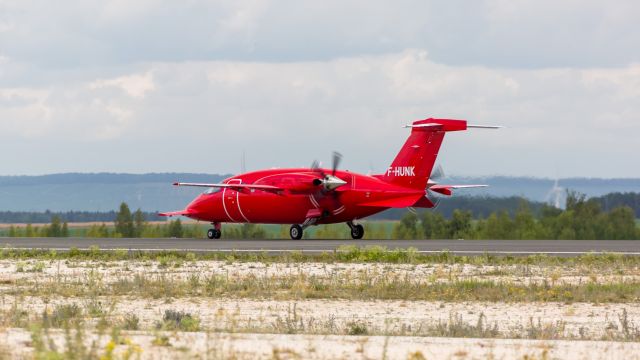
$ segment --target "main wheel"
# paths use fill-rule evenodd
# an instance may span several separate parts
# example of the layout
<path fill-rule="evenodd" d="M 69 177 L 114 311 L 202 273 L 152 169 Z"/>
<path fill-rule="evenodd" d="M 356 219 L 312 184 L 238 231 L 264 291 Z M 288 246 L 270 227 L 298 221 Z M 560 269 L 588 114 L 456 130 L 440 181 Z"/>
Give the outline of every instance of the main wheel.
<path fill-rule="evenodd" d="M 303 230 L 301 226 L 296 224 L 295 224 L 291 226 L 290 231 L 290 237 L 295 240 L 299 240 L 302 238 L 303 234 Z"/>
<path fill-rule="evenodd" d="M 221 231 L 216 229 L 209 229 L 207 233 L 207 237 L 210 239 L 219 239 L 221 236 Z"/>
<path fill-rule="evenodd" d="M 354 225 L 351 229 L 351 235 L 353 239 L 362 239 L 364 235 L 364 229 L 362 225 L 358 224 L 359 225 Z"/>

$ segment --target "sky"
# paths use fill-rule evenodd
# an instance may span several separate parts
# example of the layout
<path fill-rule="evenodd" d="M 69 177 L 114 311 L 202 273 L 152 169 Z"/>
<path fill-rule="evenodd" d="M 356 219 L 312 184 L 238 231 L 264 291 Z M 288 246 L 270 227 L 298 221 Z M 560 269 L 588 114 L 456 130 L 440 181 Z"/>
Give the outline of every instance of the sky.
<path fill-rule="evenodd" d="M 343 153 L 343 169 L 364 172 L 384 172 L 409 133 L 402 125 L 429 117 L 465 119 L 471 123 L 506 126 L 499 130 L 477 130 L 448 134 L 438 157 L 447 174 L 476 176 L 493 175 L 550 177 L 640 177 L 639 155 L 640 143 L 640 1 L 549 0 L 405 1 L 303 1 L 237 0 L 232 1 L 164 0 L 0 0 L 0 175 L 30 175 L 69 172 L 166 172 L 239 173 L 244 152 L 247 170 L 276 167 L 309 166 L 316 159 L 328 166 L 332 150 Z"/>

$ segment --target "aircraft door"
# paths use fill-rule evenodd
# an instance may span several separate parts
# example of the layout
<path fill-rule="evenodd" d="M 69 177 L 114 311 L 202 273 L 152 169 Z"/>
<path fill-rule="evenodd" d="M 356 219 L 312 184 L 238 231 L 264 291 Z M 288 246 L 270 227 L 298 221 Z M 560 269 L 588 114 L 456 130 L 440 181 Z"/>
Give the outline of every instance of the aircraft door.
<path fill-rule="evenodd" d="M 234 189 L 228 188 L 223 188 L 223 208 L 225 213 L 231 222 L 248 222 L 248 219 L 244 215 L 242 211 L 240 202 L 241 200 L 241 196 L 240 192 Z M 238 184 L 242 183 L 242 179 L 232 179 L 228 181 L 228 184 Z"/>

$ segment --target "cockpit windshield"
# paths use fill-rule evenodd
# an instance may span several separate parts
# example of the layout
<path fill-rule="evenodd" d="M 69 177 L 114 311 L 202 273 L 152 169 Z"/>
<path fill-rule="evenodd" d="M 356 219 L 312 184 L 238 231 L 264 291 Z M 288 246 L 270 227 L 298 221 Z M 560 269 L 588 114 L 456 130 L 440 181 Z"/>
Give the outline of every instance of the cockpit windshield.
<path fill-rule="evenodd" d="M 209 195 L 217 193 L 221 191 L 221 188 L 215 188 L 211 187 L 213 188 L 208 188 L 204 193 L 205 195 Z"/>

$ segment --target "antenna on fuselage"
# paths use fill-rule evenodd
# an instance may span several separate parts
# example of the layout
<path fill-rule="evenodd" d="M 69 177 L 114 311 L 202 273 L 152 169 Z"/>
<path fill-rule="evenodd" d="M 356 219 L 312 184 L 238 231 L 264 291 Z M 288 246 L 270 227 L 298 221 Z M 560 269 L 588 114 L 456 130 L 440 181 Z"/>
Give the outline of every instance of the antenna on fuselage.
<path fill-rule="evenodd" d="M 246 172 L 246 156 L 245 151 L 243 148 L 241 159 L 241 166 L 240 173 L 243 174 Z"/>

